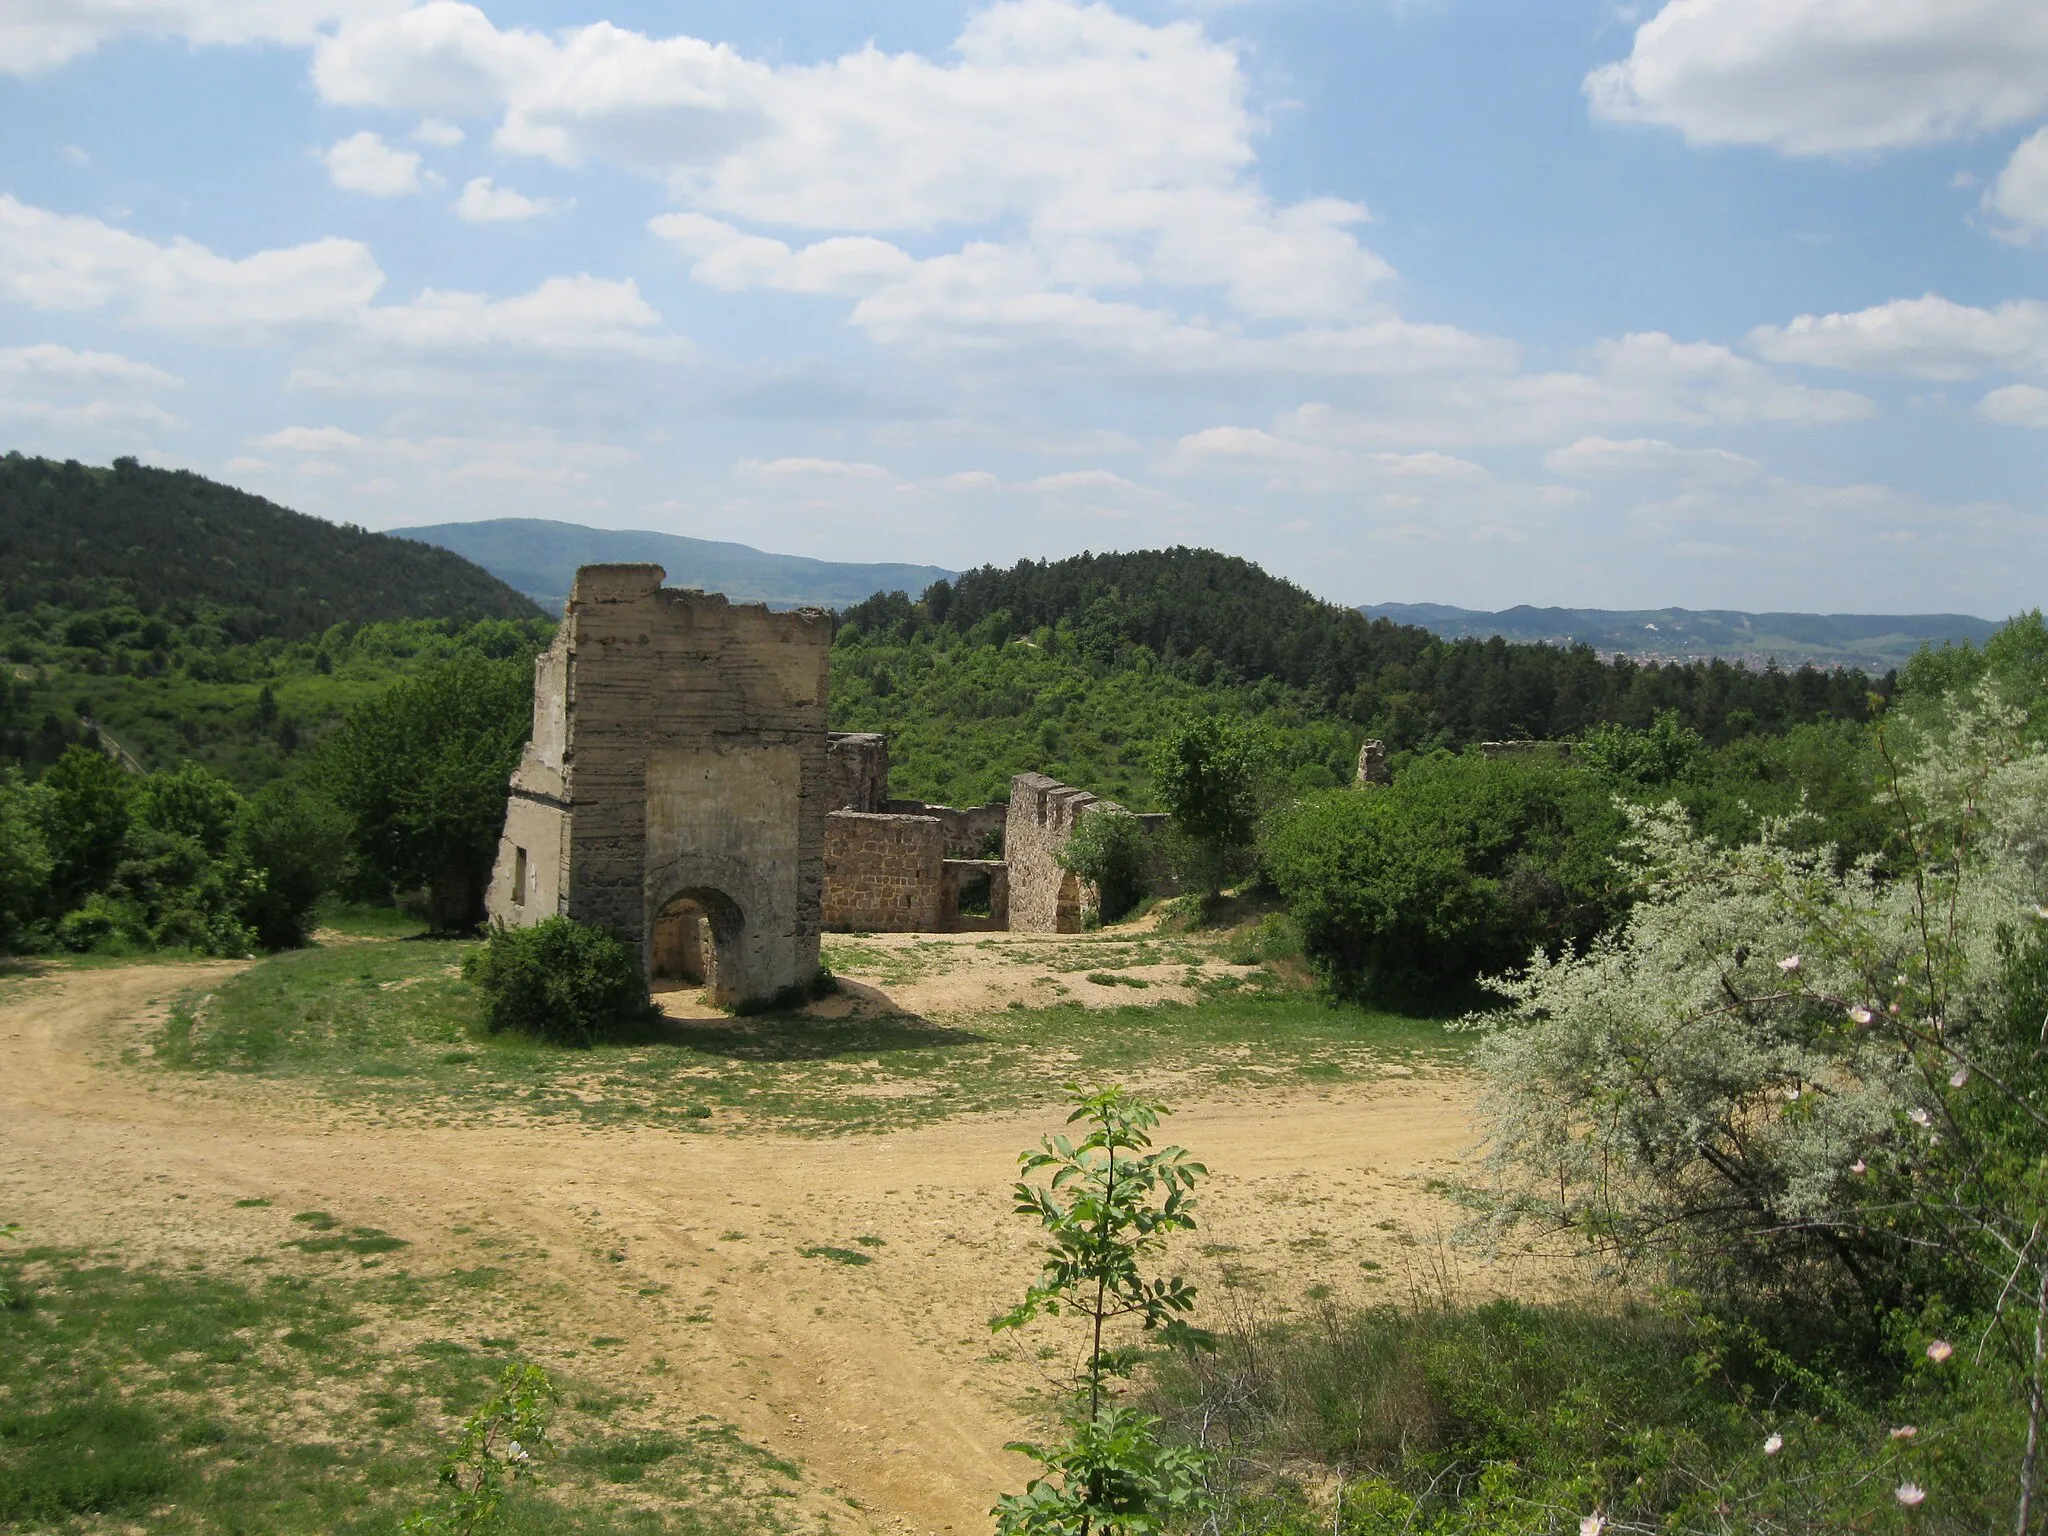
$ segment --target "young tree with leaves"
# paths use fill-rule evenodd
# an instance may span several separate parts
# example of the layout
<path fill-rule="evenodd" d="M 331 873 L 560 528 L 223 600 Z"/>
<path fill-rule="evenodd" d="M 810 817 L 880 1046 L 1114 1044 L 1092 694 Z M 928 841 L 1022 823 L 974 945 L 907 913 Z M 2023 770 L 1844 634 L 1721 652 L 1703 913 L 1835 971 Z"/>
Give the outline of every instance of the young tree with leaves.
<path fill-rule="evenodd" d="M 1241 865 L 1257 834 L 1261 809 L 1260 787 L 1268 755 L 1266 737 L 1256 726 L 1232 716 L 1214 715 L 1188 719 L 1159 742 L 1152 763 L 1156 792 L 1171 814 L 1187 850 L 1185 877 L 1201 885 L 1212 900 Z"/>
<path fill-rule="evenodd" d="M 1115 1384 L 1133 1371 L 1139 1356 L 1131 1330 L 1173 1347 L 1208 1347 L 1211 1337 L 1188 1322 L 1196 1291 L 1182 1276 L 1148 1277 L 1143 1267 L 1173 1233 L 1194 1230 L 1194 1183 L 1208 1171 L 1177 1146 L 1152 1149 L 1151 1134 L 1167 1110 L 1116 1086 L 1091 1091 L 1069 1088 L 1075 1106 L 1067 1123 L 1087 1126 L 1079 1142 L 1057 1134 L 1019 1157 L 1025 1177 L 1015 1185 L 1016 1211 L 1038 1220 L 1049 1238 L 1040 1275 L 1017 1306 L 991 1323 L 996 1332 L 1022 1328 L 1041 1316 L 1075 1316 L 1088 1330 L 1062 1442 L 1051 1445 L 1013 1444 L 1051 1474 L 1000 1500 L 993 1512 L 1001 1536 L 1153 1536 L 1171 1519 L 1198 1515 L 1207 1507 L 1203 1454 L 1196 1448 L 1161 1444 L 1158 1420 L 1118 1403 Z M 1047 1181 L 1033 1184 L 1029 1176 L 1047 1172 Z"/>

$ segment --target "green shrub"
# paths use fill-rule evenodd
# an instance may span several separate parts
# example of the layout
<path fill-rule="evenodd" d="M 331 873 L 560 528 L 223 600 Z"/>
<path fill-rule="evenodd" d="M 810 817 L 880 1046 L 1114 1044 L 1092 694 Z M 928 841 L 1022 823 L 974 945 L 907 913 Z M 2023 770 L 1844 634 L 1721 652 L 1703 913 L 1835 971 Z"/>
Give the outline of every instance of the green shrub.
<path fill-rule="evenodd" d="M 465 957 L 463 973 L 482 993 L 484 1022 L 490 1031 L 520 1030 L 557 1044 L 588 1045 L 616 1030 L 648 1016 L 652 1006 L 641 962 L 634 949 L 610 930 L 558 916 L 529 928 L 493 927 L 484 946 Z"/>
<path fill-rule="evenodd" d="M 1267 869 L 1286 901 L 1310 961 L 1332 994 L 1347 999 L 1417 990 L 1453 989 L 1521 964 L 1539 947 L 1553 954 L 1588 941 L 1618 914 L 1627 893 L 1612 861 L 1626 825 L 1605 776 L 1539 760 L 1498 760 L 1440 754 L 1409 765 L 1392 785 L 1370 790 L 1329 790 L 1304 797 L 1278 818 L 1263 850 Z"/>
<path fill-rule="evenodd" d="M 1096 885 L 1099 895 L 1101 921 L 1114 923 L 1129 913 L 1147 893 L 1149 846 L 1143 824 L 1135 817 L 1120 811 L 1099 811 L 1082 817 L 1071 838 L 1057 853 L 1060 865 Z"/>

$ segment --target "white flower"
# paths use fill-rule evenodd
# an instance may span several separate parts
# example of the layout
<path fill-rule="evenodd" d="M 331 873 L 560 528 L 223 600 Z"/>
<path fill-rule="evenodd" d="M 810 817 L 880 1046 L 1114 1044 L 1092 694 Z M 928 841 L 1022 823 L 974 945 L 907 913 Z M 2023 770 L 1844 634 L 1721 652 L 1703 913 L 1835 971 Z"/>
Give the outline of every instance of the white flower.
<path fill-rule="evenodd" d="M 1926 1497 L 1925 1490 L 1910 1480 L 1901 1484 L 1895 1492 L 1895 1496 L 1900 1504 L 1909 1508 L 1919 1505 Z"/>
<path fill-rule="evenodd" d="M 1763 1454 L 1768 1457 L 1777 1455 L 1783 1447 L 1784 1443 L 1783 1437 L 1780 1433 L 1772 1432 L 1763 1443 Z"/>
<path fill-rule="evenodd" d="M 1800 969 L 1801 963 L 1801 957 L 1795 954 L 1786 957 L 1777 962 L 1778 968 L 1783 972 L 1789 974 L 1797 973 Z"/>
<path fill-rule="evenodd" d="M 1850 1166 L 1850 1170 L 1853 1174 L 1862 1175 L 1868 1172 L 1867 1164 L 1864 1159 L 1859 1158 Z"/>
<path fill-rule="evenodd" d="M 1579 1536 L 1601 1536 L 1607 1523 L 1603 1514 L 1597 1511 L 1582 1518 L 1579 1524 Z"/>
<path fill-rule="evenodd" d="M 1945 1340 L 1937 1339 L 1928 1344 L 1925 1352 L 1927 1357 L 1936 1364 L 1944 1363 L 1953 1353 L 1953 1346 Z"/>
<path fill-rule="evenodd" d="M 1895 1441 L 1913 1439 L 1917 1434 L 1917 1427 L 1912 1425 L 1905 1425 L 1892 1428 L 1889 1432 L 1889 1437 Z"/>
<path fill-rule="evenodd" d="M 1850 1020 L 1860 1026 L 1869 1025 L 1872 1021 L 1874 1016 L 1870 1009 L 1859 1005 L 1848 1009 L 1848 1016 Z"/>
<path fill-rule="evenodd" d="M 1917 1106 L 1908 1111 L 1908 1118 L 1918 1126 L 1927 1127 L 1931 1122 L 1931 1117 L 1926 1109 Z"/>
<path fill-rule="evenodd" d="M 508 1460 L 521 1462 L 530 1461 L 531 1455 L 517 1440 L 508 1443 Z"/>
<path fill-rule="evenodd" d="M 1950 1087 L 1959 1089 L 1965 1086 L 1971 1077 L 1967 1065 L 1959 1065 L 1949 1079 Z"/>

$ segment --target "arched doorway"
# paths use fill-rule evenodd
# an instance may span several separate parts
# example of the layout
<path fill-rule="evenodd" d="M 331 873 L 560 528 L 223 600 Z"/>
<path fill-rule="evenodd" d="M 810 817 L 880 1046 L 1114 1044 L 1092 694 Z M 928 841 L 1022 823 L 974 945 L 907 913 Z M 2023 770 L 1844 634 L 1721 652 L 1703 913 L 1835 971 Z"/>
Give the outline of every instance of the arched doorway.
<path fill-rule="evenodd" d="M 657 910 L 650 928 L 649 978 L 654 992 L 675 991 L 701 986 L 714 1002 L 729 1002 L 737 994 L 741 968 L 739 942 L 744 921 L 738 907 L 720 891 L 694 888 L 677 894 Z M 728 963 L 721 966 L 721 953 L 729 957 Z"/>

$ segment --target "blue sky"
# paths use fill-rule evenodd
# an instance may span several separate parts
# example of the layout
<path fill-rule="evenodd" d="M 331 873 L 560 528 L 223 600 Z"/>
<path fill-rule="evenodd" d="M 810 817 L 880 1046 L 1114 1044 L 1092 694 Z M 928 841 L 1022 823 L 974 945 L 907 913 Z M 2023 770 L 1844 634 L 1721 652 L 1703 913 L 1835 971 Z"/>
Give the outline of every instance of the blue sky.
<path fill-rule="evenodd" d="M 834 558 L 968 564 L 1186 541 L 1243 553 L 1335 600 L 1973 612 L 1997 618 L 2048 596 L 2048 8 L 2035 0 L 1548 0 L 1421 0 L 833 5 L 310 0 L 12 0 L 0 15 L 0 443 L 35 453 L 184 465 L 321 515 L 381 527 L 508 514 L 667 530 Z"/>

